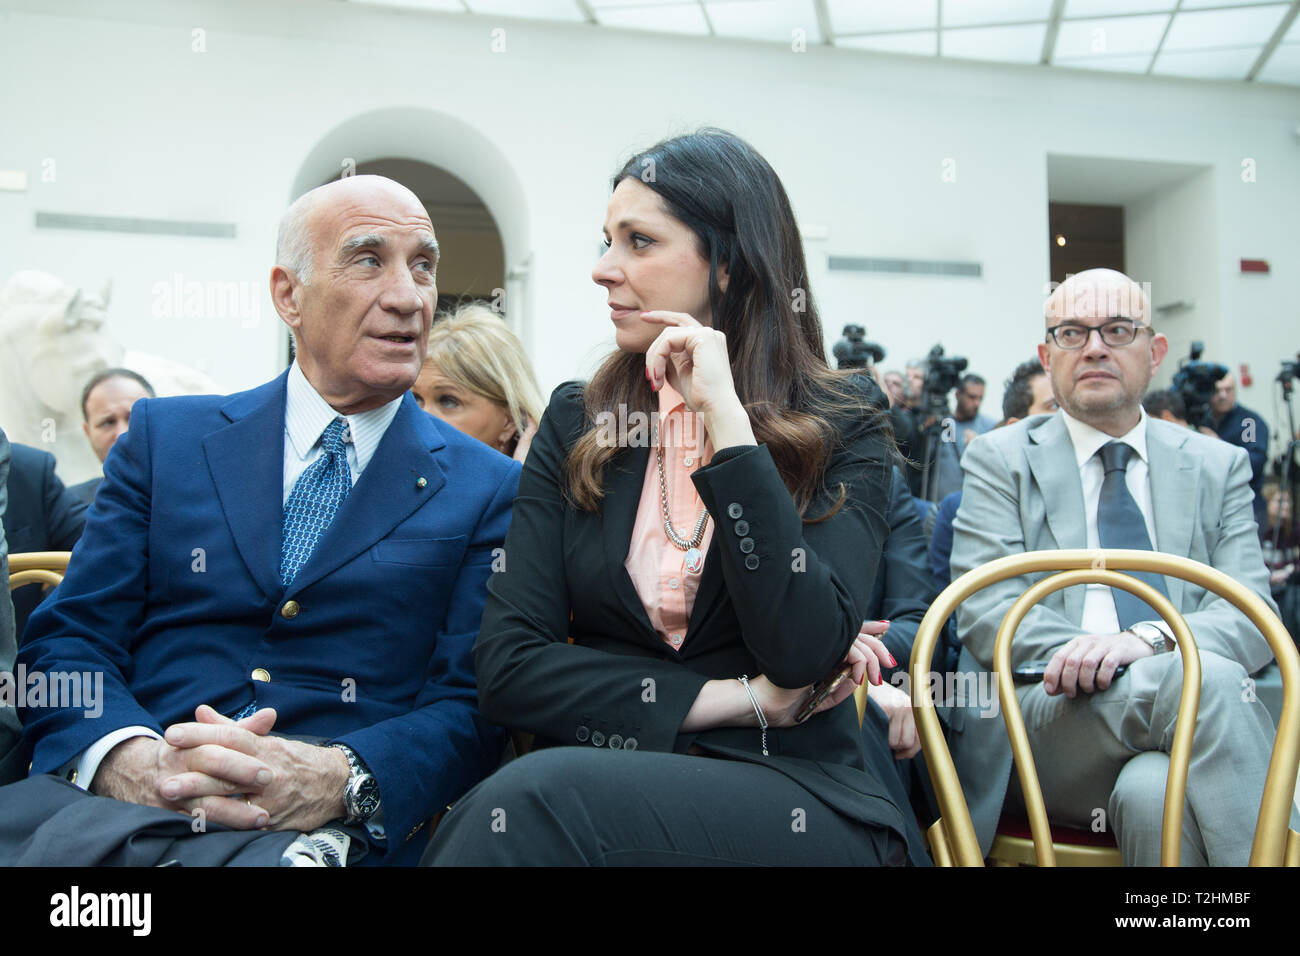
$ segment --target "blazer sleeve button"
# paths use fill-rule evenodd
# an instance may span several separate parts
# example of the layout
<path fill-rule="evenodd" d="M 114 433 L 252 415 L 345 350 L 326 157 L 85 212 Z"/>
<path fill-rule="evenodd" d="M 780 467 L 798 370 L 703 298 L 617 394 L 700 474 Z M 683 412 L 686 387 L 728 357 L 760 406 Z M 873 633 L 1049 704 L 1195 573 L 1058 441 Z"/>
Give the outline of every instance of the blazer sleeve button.
<path fill-rule="evenodd" d="M 743 509 L 739 503 L 733 502 L 728 505 L 727 512 L 729 517 L 734 520 L 740 518 L 743 513 Z"/>
<path fill-rule="evenodd" d="M 742 537 L 747 535 L 749 531 L 749 526 L 747 522 L 743 520 L 740 520 L 735 523 L 734 528 L 735 534 Z"/>
<path fill-rule="evenodd" d="M 629 736 L 623 742 L 623 750 L 628 751 L 632 751 L 637 749 L 638 743 L 637 738 Z"/>
<path fill-rule="evenodd" d="M 617 750 L 622 747 L 624 739 L 620 734 L 611 734 L 608 739 L 608 748 Z"/>
<path fill-rule="evenodd" d="M 757 555 L 749 554 L 745 560 L 745 564 L 746 568 L 752 571 L 757 569 L 760 565 L 760 561 Z"/>
<path fill-rule="evenodd" d="M 739 543 L 739 550 L 745 554 L 750 554 L 754 549 L 754 542 L 752 538 L 748 537 L 742 537 Z"/>
<path fill-rule="evenodd" d="M 604 746 L 606 739 L 605 735 L 599 731 L 594 731 L 591 735 L 591 743 L 596 747 L 600 747 Z"/>
<path fill-rule="evenodd" d="M 578 725 L 575 736 L 579 742 L 583 742 L 587 741 L 590 735 L 589 729 L 584 725 Z"/>

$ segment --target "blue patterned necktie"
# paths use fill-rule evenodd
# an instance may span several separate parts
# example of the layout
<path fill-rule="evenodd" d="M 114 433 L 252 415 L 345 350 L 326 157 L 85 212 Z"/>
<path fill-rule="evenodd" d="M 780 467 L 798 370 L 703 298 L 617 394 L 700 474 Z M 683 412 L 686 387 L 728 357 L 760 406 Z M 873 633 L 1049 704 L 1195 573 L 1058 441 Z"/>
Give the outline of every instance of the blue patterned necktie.
<path fill-rule="evenodd" d="M 282 532 L 282 552 L 280 574 L 282 585 L 288 587 L 311 555 L 321 535 L 332 521 L 351 488 L 351 478 L 343 438 L 346 421 L 341 417 L 333 419 L 321 436 L 322 454 L 297 478 L 284 509 Z"/>
<path fill-rule="evenodd" d="M 1135 450 L 1126 443 L 1111 440 L 1097 452 L 1103 464 L 1104 476 L 1099 497 L 1097 516 L 1098 539 L 1102 548 L 1153 550 L 1142 512 L 1127 488 L 1126 473 L 1128 462 Z M 1159 620 L 1160 616 L 1147 604 L 1128 592 L 1117 588 L 1111 588 L 1121 630 L 1141 621 Z M 1149 584 L 1168 597 L 1164 576 L 1145 572 L 1127 572 Z"/>

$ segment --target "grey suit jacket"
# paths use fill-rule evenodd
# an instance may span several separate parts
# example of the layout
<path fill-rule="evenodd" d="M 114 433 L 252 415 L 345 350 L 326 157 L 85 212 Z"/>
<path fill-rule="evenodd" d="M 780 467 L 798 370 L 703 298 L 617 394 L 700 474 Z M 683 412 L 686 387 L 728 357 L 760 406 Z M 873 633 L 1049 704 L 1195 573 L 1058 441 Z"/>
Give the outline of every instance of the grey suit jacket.
<path fill-rule="evenodd" d="M 1070 438 L 1061 414 L 1036 416 L 986 434 L 970 445 L 963 459 L 965 478 L 962 502 L 955 520 L 951 566 L 953 577 L 1000 557 L 1031 550 L 1087 548 L 1082 487 Z M 1212 565 L 1253 590 L 1274 609 L 1253 515 L 1250 466 L 1244 450 L 1160 420 L 1147 419 L 1147 444 L 1157 549 Z M 983 851 L 991 845 L 1012 769 L 1012 759 L 1001 712 L 969 705 L 950 713 L 953 755 Z M 1266 641 L 1231 604 L 1194 584 L 1168 578 L 1169 597 L 1186 619 L 1201 649 L 1237 661 L 1253 674 L 1273 659 Z M 995 638 L 1002 616 L 1025 589 L 1045 574 L 1005 580 L 970 597 L 956 612 L 962 647 L 959 671 L 991 671 Z M 1012 643 L 1011 665 L 1046 657 L 1081 632 L 1085 588 L 1075 587 L 1055 592 L 1027 614 Z"/>

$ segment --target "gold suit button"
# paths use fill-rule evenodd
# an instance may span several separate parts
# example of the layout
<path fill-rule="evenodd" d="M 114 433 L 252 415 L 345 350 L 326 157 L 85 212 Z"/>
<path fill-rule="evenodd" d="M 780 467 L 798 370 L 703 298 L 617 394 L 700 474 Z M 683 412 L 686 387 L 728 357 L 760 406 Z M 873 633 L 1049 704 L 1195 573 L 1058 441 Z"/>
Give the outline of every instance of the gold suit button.
<path fill-rule="evenodd" d="M 285 602 L 280 611 L 283 618 L 288 619 L 293 619 L 300 613 L 300 605 L 293 599 Z"/>
<path fill-rule="evenodd" d="M 265 682 L 270 682 L 271 676 L 267 670 L 259 667 L 253 670 L 251 674 L 251 678 L 256 681 Z"/>

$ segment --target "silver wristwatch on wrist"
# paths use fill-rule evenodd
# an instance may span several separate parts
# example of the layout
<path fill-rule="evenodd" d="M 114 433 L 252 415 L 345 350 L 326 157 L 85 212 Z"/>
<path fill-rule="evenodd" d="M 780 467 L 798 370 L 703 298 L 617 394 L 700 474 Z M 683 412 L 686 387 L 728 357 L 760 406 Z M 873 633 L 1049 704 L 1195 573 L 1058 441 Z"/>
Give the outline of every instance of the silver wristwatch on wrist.
<path fill-rule="evenodd" d="M 377 781 L 357 754 L 348 746 L 338 743 L 329 745 L 342 751 L 347 759 L 349 765 L 350 775 L 343 793 L 347 816 L 344 822 L 349 824 L 367 821 L 377 813 L 381 804 Z"/>
<path fill-rule="evenodd" d="M 1171 649 L 1167 638 L 1163 630 L 1150 622 L 1137 622 L 1126 629 L 1150 646 L 1155 654 L 1160 654 Z"/>

